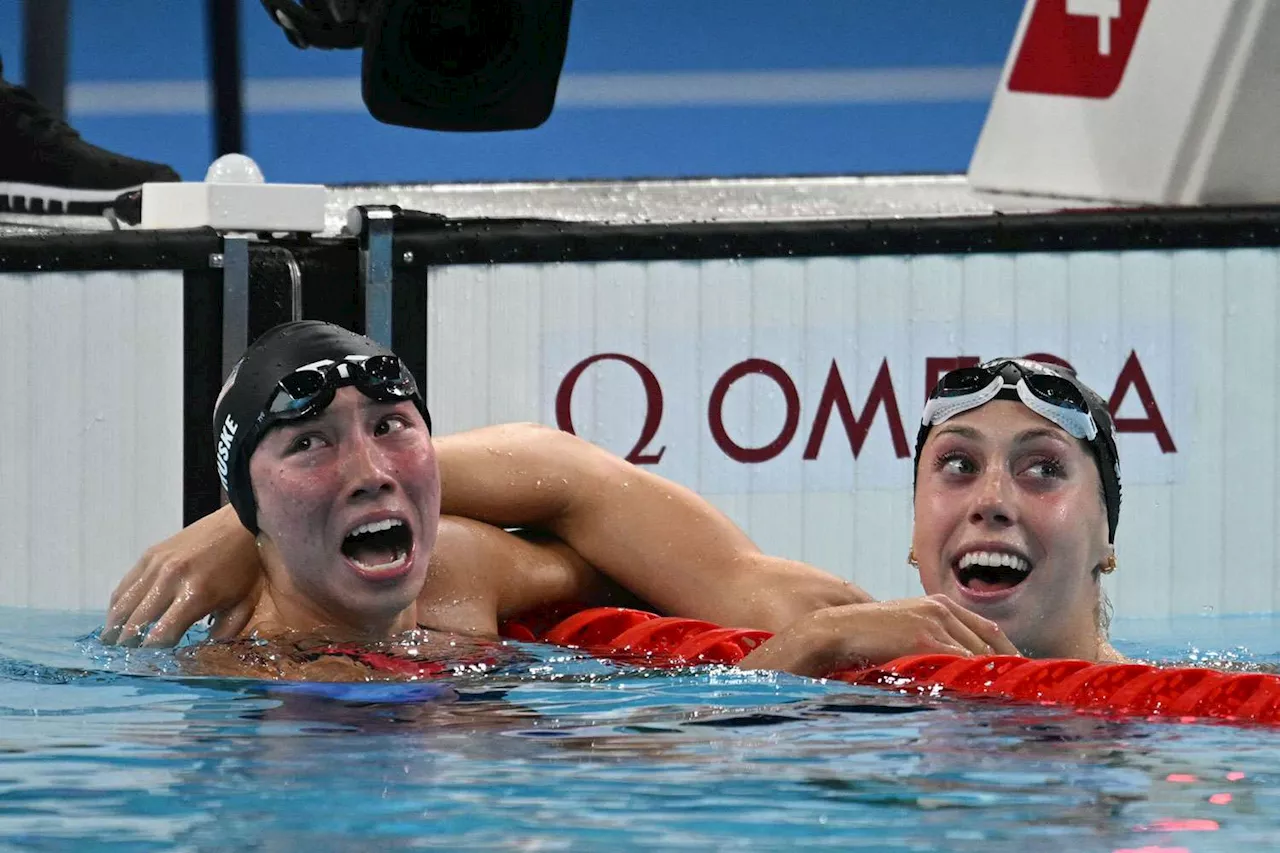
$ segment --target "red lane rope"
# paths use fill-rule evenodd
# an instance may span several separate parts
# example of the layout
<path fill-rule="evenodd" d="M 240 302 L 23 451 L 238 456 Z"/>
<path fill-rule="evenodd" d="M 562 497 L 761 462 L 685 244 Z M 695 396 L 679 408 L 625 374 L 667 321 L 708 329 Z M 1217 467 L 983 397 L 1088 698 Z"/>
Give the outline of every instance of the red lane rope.
<path fill-rule="evenodd" d="M 1063 706 L 1122 716 L 1154 716 L 1183 720 L 1202 719 L 1280 725 L 1280 675 L 1265 673 L 1228 673 L 1204 668 L 1166 667 L 1134 663 L 1099 663 L 1062 659 L 1035 660 L 1010 656 L 918 655 L 900 658 L 878 667 L 832 673 L 828 677 L 854 684 L 928 695 L 947 694 Z M 666 617 L 631 609 L 602 607 L 579 611 L 544 631 L 515 620 L 503 624 L 502 635 L 511 639 L 539 641 L 584 649 L 593 653 L 658 666 L 737 663 L 772 635 L 766 631 L 720 627 L 706 621 Z"/>

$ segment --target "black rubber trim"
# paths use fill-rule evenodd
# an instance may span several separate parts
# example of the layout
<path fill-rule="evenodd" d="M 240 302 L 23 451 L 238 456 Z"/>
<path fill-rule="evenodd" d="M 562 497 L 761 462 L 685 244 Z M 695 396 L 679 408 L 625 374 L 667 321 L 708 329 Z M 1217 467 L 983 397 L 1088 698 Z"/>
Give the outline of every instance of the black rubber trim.
<path fill-rule="evenodd" d="M 392 289 L 392 350 L 398 354 L 414 376 L 425 399 L 427 394 L 427 349 L 429 333 L 427 319 L 429 293 L 426 271 L 396 270 L 393 276 Z"/>
<path fill-rule="evenodd" d="M 63 232 L 33 235 L 17 235 L 0 238 L 0 272 L 90 271 L 109 270 L 208 269 L 210 255 L 221 251 L 221 239 L 212 228 L 143 231 Z"/>
<path fill-rule="evenodd" d="M 525 220 L 452 220 L 445 222 L 397 221 L 394 261 L 398 268 L 417 268 L 440 264 L 739 258 L 1141 250 L 1280 246 L 1280 207 L 1188 208 L 1061 212 L 1049 214 L 833 221 L 616 225 Z"/>
<path fill-rule="evenodd" d="M 183 525 L 189 525 L 219 508 L 221 504 L 220 489 L 214 463 L 213 412 L 222 381 L 222 316 L 223 293 L 221 270 L 207 269 L 184 272 L 183 339 L 184 364 L 183 369 Z"/>
<path fill-rule="evenodd" d="M 300 268 L 303 284 L 303 318 L 331 322 L 360 333 L 364 332 L 364 316 L 359 294 L 359 260 L 357 244 L 353 238 L 338 239 L 316 239 L 288 243 Z"/>
<path fill-rule="evenodd" d="M 251 342 L 273 327 L 291 319 L 292 303 L 292 279 L 289 271 L 288 260 L 291 252 L 286 248 L 287 244 L 269 244 L 251 243 L 249 249 L 249 321 L 246 339 Z"/>

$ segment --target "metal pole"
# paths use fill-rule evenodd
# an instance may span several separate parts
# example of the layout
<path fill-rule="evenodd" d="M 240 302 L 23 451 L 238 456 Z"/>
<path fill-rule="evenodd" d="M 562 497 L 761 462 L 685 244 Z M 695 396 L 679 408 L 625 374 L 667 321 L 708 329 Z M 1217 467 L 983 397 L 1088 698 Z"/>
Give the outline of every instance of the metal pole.
<path fill-rule="evenodd" d="M 220 262 L 223 273 L 223 321 L 222 340 L 223 380 L 227 378 L 249 343 L 248 336 L 250 295 L 248 238 L 244 236 L 224 236 L 221 257 L 210 258 L 214 267 Z"/>
<path fill-rule="evenodd" d="M 360 281 L 364 310 L 365 335 L 386 347 L 392 347 L 393 315 L 392 304 L 394 228 L 398 207 L 370 205 L 353 207 L 348 212 L 348 232 L 359 235 Z"/>
<path fill-rule="evenodd" d="M 214 158 L 229 153 L 238 153 L 244 151 L 243 132 L 242 82 L 240 54 L 239 0 L 206 0 L 211 101 L 213 108 Z"/>
<path fill-rule="evenodd" d="M 23 9 L 24 69 L 24 85 L 43 106 L 61 119 L 66 115 L 66 94 L 69 0 L 25 0 Z"/>
<path fill-rule="evenodd" d="M 392 347 L 392 252 L 394 237 L 394 212 L 374 209 L 367 212 L 367 235 L 361 246 L 361 281 L 363 288 L 365 315 L 365 334 L 385 347 Z"/>

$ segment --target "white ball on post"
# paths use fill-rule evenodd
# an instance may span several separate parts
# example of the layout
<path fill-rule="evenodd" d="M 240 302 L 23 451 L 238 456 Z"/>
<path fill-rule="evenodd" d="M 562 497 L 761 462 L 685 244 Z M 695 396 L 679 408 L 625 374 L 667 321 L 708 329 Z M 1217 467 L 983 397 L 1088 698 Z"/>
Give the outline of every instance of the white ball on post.
<path fill-rule="evenodd" d="M 261 169 L 255 161 L 246 155 L 238 153 L 230 153 L 221 156 L 211 163 L 206 172 L 205 181 L 209 183 L 230 184 L 261 184 L 265 182 Z"/>

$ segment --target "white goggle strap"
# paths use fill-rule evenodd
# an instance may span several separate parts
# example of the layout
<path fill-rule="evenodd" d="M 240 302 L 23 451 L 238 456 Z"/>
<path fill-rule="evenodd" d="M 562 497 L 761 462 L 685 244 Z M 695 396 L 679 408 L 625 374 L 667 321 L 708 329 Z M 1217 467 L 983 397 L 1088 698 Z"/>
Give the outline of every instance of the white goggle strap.
<path fill-rule="evenodd" d="M 984 405 L 996 397 L 1005 385 L 1002 377 L 997 376 L 986 387 L 970 394 L 953 397 L 933 397 L 927 402 L 922 414 L 921 422 L 922 426 L 936 426 L 957 415 Z"/>
<path fill-rule="evenodd" d="M 1017 394 L 1025 406 L 1037 414 L 1054 423 L 1076 438 L 1091 441 L 1097 436 L 1097 425 L 1089 412 L 1054 405 L 1039 398 L 1030 389 L 1024 379 L 1020 379 L 1016 387 Z"/>

